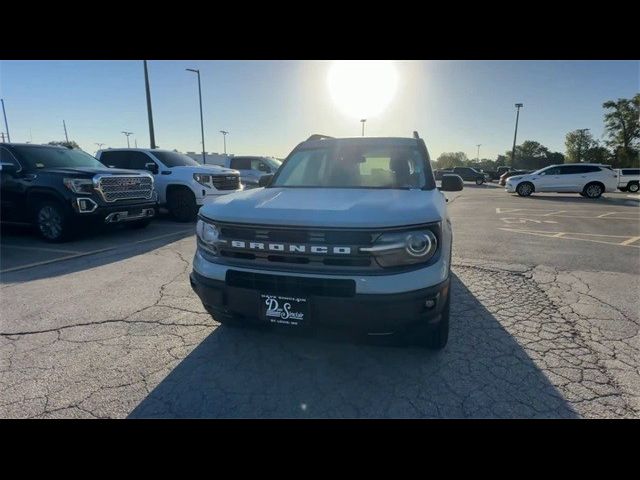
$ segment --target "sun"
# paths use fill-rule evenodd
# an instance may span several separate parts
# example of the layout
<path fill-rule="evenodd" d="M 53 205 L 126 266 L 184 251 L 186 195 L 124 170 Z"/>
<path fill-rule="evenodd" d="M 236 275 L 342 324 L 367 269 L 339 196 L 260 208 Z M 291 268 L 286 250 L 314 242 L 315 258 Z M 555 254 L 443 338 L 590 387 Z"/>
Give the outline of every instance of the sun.
<path fill-rule="evenodd" d="M 381 114 L 394 98 L 398 82 L 398 76 L 394 63 L 390 61 L 334 61 L 329 70 L 327 80 L 328 88 L 332 99 L 340 111 L 346 115 L 358 119 L 366 119 Z"/>

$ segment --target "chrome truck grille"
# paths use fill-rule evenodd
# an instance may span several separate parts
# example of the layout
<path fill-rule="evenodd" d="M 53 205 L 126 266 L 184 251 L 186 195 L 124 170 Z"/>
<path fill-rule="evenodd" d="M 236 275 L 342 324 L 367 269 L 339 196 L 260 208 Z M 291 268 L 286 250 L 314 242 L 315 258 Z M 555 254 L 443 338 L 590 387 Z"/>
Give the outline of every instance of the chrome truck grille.
<path fill-rule="evenodd" d="M 154 190 L 153 179 L 150 175 L 138 175 L 134 176 L 120 175 L 99 175 L 94 178 L 95 191 L 98 191 L 105 202 L 114 202 L 122 200 L 145 199 L 152 199 Z"/>
<path fill-rule="evenodd" d="M 213 186 L 218 190 L 237 190 L 240 186 L 240 177 L 237 175 L 223 175 L 217 176 L 213 175 L 212 180 Z"/>

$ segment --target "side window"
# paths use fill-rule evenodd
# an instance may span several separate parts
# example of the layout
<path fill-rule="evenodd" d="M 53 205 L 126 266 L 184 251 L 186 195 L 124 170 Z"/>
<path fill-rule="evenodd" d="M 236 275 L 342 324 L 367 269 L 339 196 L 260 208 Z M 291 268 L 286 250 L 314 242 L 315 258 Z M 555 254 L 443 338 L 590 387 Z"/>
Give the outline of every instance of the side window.
<path fill-rule="evenodd" d="M 544 173 L 546 176 L 559 175 L 560 173 L 560 167 L 552 167 L 554 168 L 550 168 L 544 171 Z"/>
<path fill-rule="evenodd" d="M 127 156 L 127 152 L 121 151 L 107 151 L 102 153 L 99 160 L 104 164 L 116 168 L 125 169 L 129 168 Z"/>
<path fill-rule="evenodd" d="M 600 167 L 596 166 L 585 166 L 581 168 L 585 169 L 584 170 L 584 173 L 589 173 L 600 172 L 602 169 Z"/>
<path fill-rule="evenodd" d="M 15 158 L 11 152 L 7 149 L 3 147 L 0 147 L 0 163 L 9 163 L 15 165 L 16 169 L 21 169 L 21 167 L 19 163 Z"/>
<path fill-rule="evenodd" d="M 566 175 L 575 173 L 573 170 L 573 166 L 560 166 L 562 167 L 557 167 L 558 171 L 557 175 Z"/>
<path fill-rule="evenodd" d="M 130 166 L 126 168 L 138 170 L 145 170 L 145 165 L 148 163 L 155 163 L 151 157 L 144 153 L 135 151 L 129 151 L 128 154 L 128 163 Z"/>
<path fill-rule="evenodd" d="M 250 170 L 251 168 L 251 159 L 247 158 L 233 158 L 231 161 L 231 167 L 232 169 L 243 170 Z"/>
<path fill-rule="evenodd" d="M 270 171 L 270 169 L 266 163 L 260 159 L 256 159 L 251 159 L 251 170 L 268 171 Z"/>
<path fill-rule="evenodd" d="M 640 175 L 640 169 L 622 169 L 621 173 L 623 174 L 621 175 Z"/>

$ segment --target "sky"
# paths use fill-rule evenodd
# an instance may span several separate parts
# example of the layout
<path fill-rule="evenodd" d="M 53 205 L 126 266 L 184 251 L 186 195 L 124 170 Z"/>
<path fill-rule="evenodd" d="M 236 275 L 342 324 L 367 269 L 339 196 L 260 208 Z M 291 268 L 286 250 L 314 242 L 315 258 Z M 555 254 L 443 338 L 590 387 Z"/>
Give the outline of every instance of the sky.
<path fill-rule="evenodd" d="M 603 139 L 603 101 L 631 97 L 640 91 L 640 61 L 472 61 L 394 61 L 398 89 L 385 110 L 366 121 L 366 136 L 411 136 L 415 129 L 425 140 L 433 160 L 444 152 L 464 151 L 469 158 L 477 158 L 477 144 L 481 144 L 480 158 L 494 158 L 512 147 L 515 121 L 515 102 L 523 103 L 518 126 L 518 144 L 525 140 L 536 140 L 554 151 L 564 152 L 564 137 L 568 131 L 588 127 L 596 139 Z M 272 61 L 148 60 L 156 143 L 161 148 L 201 152 L 201 142 L 197 76 L 184 68 L 200 69 L 201 73 L 206 152 L 223 152 L 222 130 L 227 130 L 227 153 L 284 157 L 299 143 L 315 132 L 338 137 L 362 135 L 360 119 L 346 115 L 330 94 L 327 80 L 332 61 Z M 107 147 L 127 146 L 123 130 L 133 132 L 130 146 L 149 147 L 149 137 L 142 61 L 0 61 L 0 97 L 4 99 L 12 142 L 46 143 L 52 140 L 64 140 L 63 119 L 67 126 L 69 139 L 77 142 L 83 150 L 93 154 L 102 142 Z M 0 132 L 7 129 L 0 118 Z"/>

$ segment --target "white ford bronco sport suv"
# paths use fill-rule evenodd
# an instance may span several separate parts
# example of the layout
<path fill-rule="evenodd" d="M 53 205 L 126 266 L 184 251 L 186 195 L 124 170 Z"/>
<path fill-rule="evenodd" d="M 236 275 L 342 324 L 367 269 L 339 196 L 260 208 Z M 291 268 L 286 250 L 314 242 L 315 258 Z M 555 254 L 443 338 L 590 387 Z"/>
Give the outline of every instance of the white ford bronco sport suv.
<path fill-rule="evenodd" d="M 337 326 L 361 333 L 409 335 L 411 341 L 435 349 L 443 348 L 447 342 L 449 326 L 452 231 L 444 194 L 436 187 L 425 142 L 414 132 L 414 138 L 335 138 L 313 135 L 293 150 L 273 177 L 264 177 L 259 188 L 225 196 L 201 209 L 197 225 L 197 245 L 190 282 L 207 311 L 219 322 L 236 325 L 259 323 L 292 327 Z M 462 178 L 448 174 L 442 181 L 442 190 L 462 190 Z"/>
<path fill-rule="evenodd" d="M 182 222 L 186 222 L 195 220 L 200 206 L 214 200 L 218 196 L 243 190 L 238 171 L 213 165 L 202 165 L 185 154 L 167 150 L 150 149 L 117 148 L 113 149 L 99 150 L 95 156 L 103 163 L 111 167 L 123 169 L 144 170 L 151 172 L 154 177 L 159 206 L 167 208 L 175 219 Z"/>

